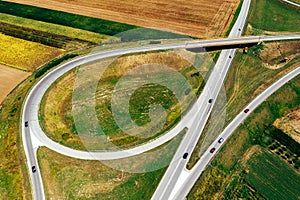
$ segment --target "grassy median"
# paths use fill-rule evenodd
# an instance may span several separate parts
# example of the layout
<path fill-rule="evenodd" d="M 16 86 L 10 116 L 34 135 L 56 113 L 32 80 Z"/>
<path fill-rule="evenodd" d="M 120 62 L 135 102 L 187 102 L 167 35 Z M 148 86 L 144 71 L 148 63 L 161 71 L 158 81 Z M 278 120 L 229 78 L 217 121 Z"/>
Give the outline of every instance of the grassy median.
<path fill-rule="evenodd" d="M 201 176 L 188 197 L 188 199 L 197 199 L 200 197 L 204 199 L 216 199 L 221 198 L 235 199 L 239 198 L 256 199 L 272 198 L 272 194 L 268 193 L 256 183 L 259 177 L 256 175 L 264 173 L 264 176 L 271 176 L 272 171 L 258 171 L 264 169 L 252 168 L 247 165 L 241 165 L 244 163 L 251 163 L 255 162 L 255 166 L 260 166 L 259 162 L 267 162 L 268 159 L 275 159 L 274 164 L 278 163 L 282 163 L 287 170 L 285 176 L 279 175 L 281 180 L 289 177 L 293 177 L 295 173 L 299 173 L 299 158 L 296 151 L 298 143 L 289 143 L 295 146 L 289 145 L 284 142 L 286 137 L 275 137 L 271 134 L 277 130 L 272 125 L 276 119 L 281 117 L 290 111 L 300 106 L 300 84 L 299 86 L 300 77 L 298 76 L 285 85 L 272 95 L 249 116 L 243 124 L 236 130 L 232 136 L 221 149 L 208 167 Z M 258 162 L 251 152 L 254 145 L 259 145 L 263 150 L 268 152 L 268 155 L 272 154 L 270 158 L 265 157 Z M 253 83 L 243 82 L 233 84 L 243 86 L 249 84 L 248 88 L 253 95 L 247 97 L 247 99 L 242 98 L 238 98 L 238 101 L 243 100 L 247 102 L 264 89 L 256 87 L 255 88 L 249 87 Z M 227 78 L 226 85 L 237 80 L 244 81 L 240 75 L 244 66 L 239 71 L 233 66 L 237 66 L 234 62 L 228 76 L 233 73 L 235 78 Z M 299 66 L 299 58 L 294 54 L 294 61 L 282 68 L 281 76 L 289 70 L 296 66 Z M 229 109 L 229 118 L 240 111 L 241 107 L 234 107 L 235 109 Z M 267 83 L 264 87 L 275 81 L 274 77 L 278 79 L 274 74 L 271 82 L 267 81 Z M 278 189 L 285 187 L 283 182 L 279 183 L 283 185 L 277 185 Z M 293 191 L 286 196 L 295 195 Z M 264 185 L 273 183 L 265 181 Z M 259 82 L 259 76 L 255 76 Z M 247 66 L 248 61 L 243 64 Z M 265 69 L 266 72 L 271 69 Z M 254 182 L 255 177 L 258 178 Z M 235 106 L 240 104 L 235 103 Z M 299 188 L 299 185 L 294 186 Z M 268 179 L 270 182 L 272 179 Z"/>
<path fill-rule="evenodd" d="M 250 30 L 251 34 L 260 34 L 266 31 L 273 32 L 300 32 L 300 24 L 299 20 L 300 16 L 299 8 L 290 5 L 279 0 L 254 0 L 251 2 L 251 6 L 249 14 L 249 22 L 253 27 L 255 29 Z"/>

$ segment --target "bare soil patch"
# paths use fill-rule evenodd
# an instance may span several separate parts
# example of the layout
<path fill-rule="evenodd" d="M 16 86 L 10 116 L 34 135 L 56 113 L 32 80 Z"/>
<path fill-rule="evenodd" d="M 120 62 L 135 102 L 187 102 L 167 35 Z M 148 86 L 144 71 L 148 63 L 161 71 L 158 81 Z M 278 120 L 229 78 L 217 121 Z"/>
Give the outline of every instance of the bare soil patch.
<path fill-rule="evenodd" d="M 204 0 L 192 0 L 188 1 L 176 0 L 142 0 L 137 3 L 135 0 L 123 0 L 119 1 L 111 0 L 90 0 L 86 1 L 74 0 L 46 0 L 42 1 L 32 0 L 10 0 L 13 2 L 25 4 L 52 9 L 89 16 L 99 18 L 146 27 L 154 28 L 162 30 L 167 30 L 192 36 L 199 37 L 217 37 L 223 34 L 227 25 L 232 18 L 238 5 L 239 1 L 237 0 L 214 0 L 210 1 Z"/>
<path fill-rule="evenodd" d="M 300 143 L 300 108 L 297 108 L 289 113 L 285 116 L 276 120 L 274 123 L 275 126 L 280 129 L 291 137 L 296 141 L 299 143 Z"/>
<path fill-rule="evenodd" d="M 265 44 L 265 48 L 262 52 L 260 56 L 261 59 L 266 67 L 270 69 L 277 69 L 282 67 L 286 65 L 288 61 L 292 60 L 294 57 L 300 54 L 300 41 L 291 41 L 289 42 L 274 42 Z M 285 63 L 284 59 L 287 59 Z"/>
<path fill-rule="evenodd" d="M 26 72 L 13 68 L 2 65 L 0 65 L 0 101 L 1 103 L 8 94 L 14 88 L 22 81 L 30 75 L 30 73 Z"/>

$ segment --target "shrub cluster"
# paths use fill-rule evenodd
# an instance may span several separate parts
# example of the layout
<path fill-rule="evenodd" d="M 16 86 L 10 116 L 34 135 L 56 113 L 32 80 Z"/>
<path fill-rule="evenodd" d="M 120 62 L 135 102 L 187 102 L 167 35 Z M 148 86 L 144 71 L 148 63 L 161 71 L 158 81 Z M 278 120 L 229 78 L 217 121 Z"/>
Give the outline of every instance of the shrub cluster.
<path fill-rule="evenodd" d="M 37 71 L 35 75 L 35 78 L 39 78 L 41 76 L 47 71 L 53 67 L 58 65 L 64 61 L 75 57 L 79 55 L 77 54 L 67 54 L 59 58 L 54 59 L 42 67 L 38 70 Z"/>

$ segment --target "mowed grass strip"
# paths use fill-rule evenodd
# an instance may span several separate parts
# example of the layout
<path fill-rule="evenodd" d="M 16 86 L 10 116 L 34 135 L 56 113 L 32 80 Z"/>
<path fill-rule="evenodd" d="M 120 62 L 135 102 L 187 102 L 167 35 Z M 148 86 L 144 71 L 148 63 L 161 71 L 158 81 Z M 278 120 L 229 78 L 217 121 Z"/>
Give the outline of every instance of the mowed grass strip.
<path fill-rule="evenodd" d="M 0 22 L 2 22 L 19 26 L 49 33 L 54 34 L 63 35 L 71 38 L 75 38 L 87 41 L 98 44 L 103 42 L 107 42 L 111 37 L 107 35 L 97 33 L 76 28 L 74 28 L 57 24 L 50 23 L 34 20 L 2 13 L 0 13 Z M 116 37 L 115 40 L 117 40 Z"/>
<path fill-rule="evenodd" d="M 264 149 L 260 149 L 262 153 L 255 153 L 247 162 L 246 167 L 250 170 L 249 174 L 244 175 L 247 182 L 254 188 L 263 196 L 267 199 L 279 199 L 283 200 L 300 199 L 300 175 L 287 164 L 276 155 L 271 153 Z"/>
<path fill-rule="evenodd" d="M 64 156 L 53 151 L 43 147 L 38 150 L 38 159 L 45 188 L 46 198 L 57 199 L 92 199 L 96 200 L 127 199 L 150 199 L 166 169 L 166 166 L 173 156 L 187 129 L 183 129 L 171 142 L 162 145 L 150 151 L 128 158 L 106 161 L 85 161 Z"/>
<path fill-rule="evenodd" d="M 300 32 L 300 9 L 286 4 L 278 0 L 254 0 L 251 5 L 251 9 L 250 13 L 249 22 L 254 28 L 269 31 L 277 31 Z"/>
<path fill-rule="evenodd" d="M 134 173 L 122 172 L 111 168 L 107 165 L 98 160 L 92 161 L 85 161 L 72 158 L 66 157 L 46 148 L 41 148 L 38 152 L 38 159 L 44 183 L 46 198 L 61 199 L 85 199 L 96 200 L 100 199 L 104 200 L 119 199 L 150 199 L 166 169 L 166 167 L 155 171 L 144 173 Z"/>
<path fill-rule="evenodd" d="M 39 67 L 56 57 L 63 54 L 64 52 L 63 50 L 52 47 L 47 46 L 37 43 L 16 38 L 9 36 L 4 35 L 0 33 L 0 39 L 1 43 L 0 50 L 0 63 L 9 66 L 20 69 L 26 71 L 35 71 Z"/>
<path fill-rule="evenodd" d="M 20 128 L 21 126 L 20 119 L 22 108 L 24 98 L 34 82 L 34 79 L 27 79 L 9 94 L 4 100 L 0 109 L 0 158 L 1 162 L 0 167 L 0 199 L 25 199 L 31 196 L 31 192 L 30 181 L 26 161 L 24 150 L 22 143 Z"/>

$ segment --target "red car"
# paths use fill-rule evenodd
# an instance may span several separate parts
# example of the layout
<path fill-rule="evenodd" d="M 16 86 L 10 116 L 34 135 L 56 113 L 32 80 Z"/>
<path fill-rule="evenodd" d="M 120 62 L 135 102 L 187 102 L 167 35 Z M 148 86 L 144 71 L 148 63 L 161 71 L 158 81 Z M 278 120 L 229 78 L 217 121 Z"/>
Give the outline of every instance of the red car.
<path fill-rule="evenodd" d="M 214 153 L 215 149 L 216 148 L 212 148 L 210 151 L 210 153 Z"/>
<path fill-rule="evenodd" d="M 244 112 L 244 113 L 248 113 L 249 111 L 249 109 L 245 109 Z"/>

